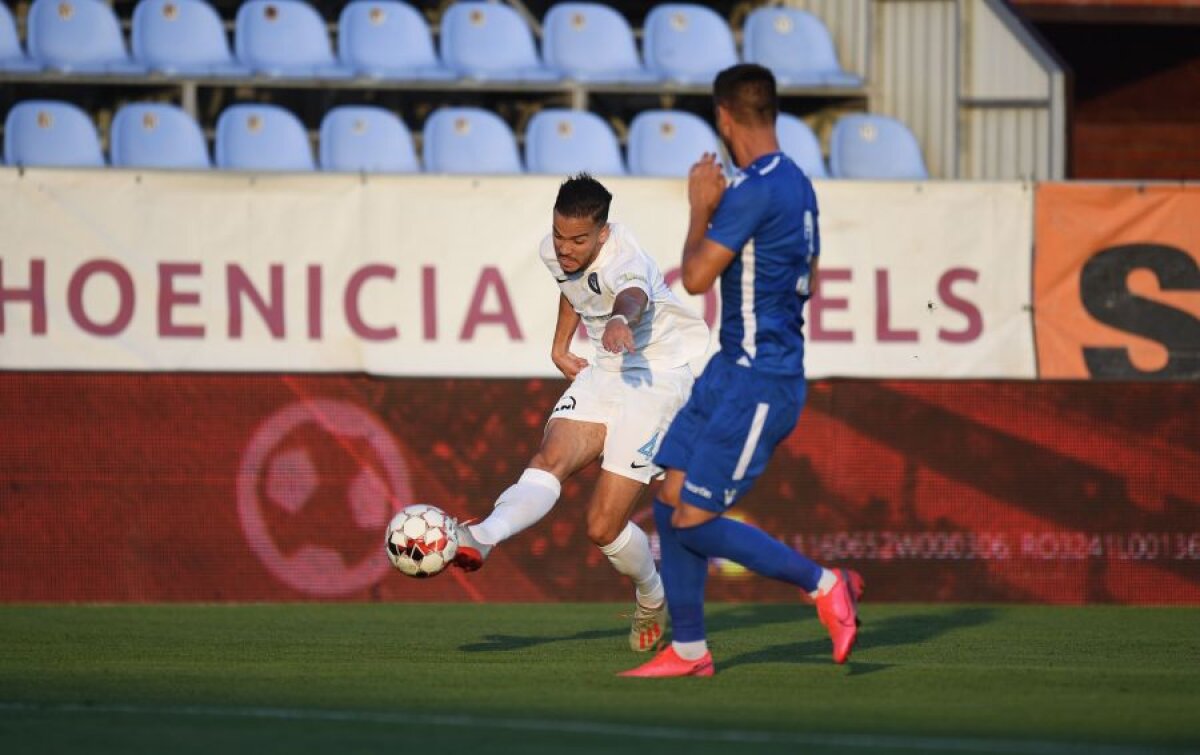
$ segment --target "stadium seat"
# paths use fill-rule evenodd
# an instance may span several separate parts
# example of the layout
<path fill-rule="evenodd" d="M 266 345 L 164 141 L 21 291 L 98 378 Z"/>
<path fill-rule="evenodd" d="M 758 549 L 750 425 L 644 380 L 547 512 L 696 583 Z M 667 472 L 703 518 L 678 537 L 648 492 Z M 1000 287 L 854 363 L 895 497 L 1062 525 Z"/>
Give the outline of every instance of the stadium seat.
<path fill-rule="evenodd" d="M 75 105 L 59 101 L 31 100 L 16 104 L 9 112 L 5 121 L 4 144 L 5 164 L 24 166 L 101 167 L 105 164 L 96 128 L 89 115 Z"/>
<path fill-rule="evenodd" d="M 151 70 L 169 75 L 224 76 L 244 76 L 250 73 L 248 68 L 236 62 L 232 55 L 222 20 L 214 8 L 205 0 L 140 0 L 132 15 L 131 45 L 134 58 Z"/>
<path fill-rule="evenodd" d="M 0 2 L 0 71 L 11 72 L 24 72 L 40 70 L 41 66 L 26 56 L 21 46 L 13 17 L 6 3 Z"/>
<path fill-rule="evenodd" d="M 135 103 L 120 108 L 114 116 L 110 131 L 110 156 L 113 167 L 176 169 L 204 170 L 211 167 L 207 146 L 204 136 L 195 120 L 183 110 L 173 105 L 158 103 Z"/>
<path fill-rule="evenodd" d="M 440 24 L 440 48 L 443 62 L 461 76 L 484 80 L 525 81 L 552 81 L 560 78 L 558 74 L 542 65 L 538 57 L 531 30 L 519 14 L 512 7 L 486 2 L 458 2 L 446 9 Z"/>
<path fill-rule="evenodd" d="M 660 77 L 645 69 L 640 61 L 629 24 L 619 12 L 607 6 L 590 2 L 568 2 L 554 5 L 545 16 L 543 22 L 543 56 L 547 65 L 561 75 L 578 81 L 632 83 L 657 81 Z"/>
<path fill-rule="evenodd" d="M 456 74 L 442 65 L 435 52 L 429 28 L 421 14 L 408 4 L 394 0 L 369 0 L 348 3 L 339 16 L 338 52 L 341 63 L 361 75 L 376 78 L 413 79 L 454 79 Z"/>
<path fill-rule="evenodd" d="M 515 138 L 510 128 L 500 117 L 489 111 L 471 107 L 447 107 L 436 110 L 427 118 L 423 130 L 423 160 L 425 171 L 431 173 L 490 174 L 522 173 L 522 168 Z"/>
<path fill-rule="evenodd" d="M 217 122 L 215 140 L 216 167 L 224 169 L 272 171 L 312 171 L 315 167 L 306 129 L 292 113 L 278 106 L 263 104 L 240 104 L 231 106 L 222 112 Z"/>
<path fill-rule="evenodd" d="M 316 10 L 304 0 L 248 0 L 239 7 L 236 17 L 235 48 L 238 60 L 256 73 L 276 77 L 350 78 L 354 72 L 339 63 L 334 56 L 325 22 Z"/>
<path fill-rule="evenodd" d="M 383 173 L 411 173 L 419 171 L 410 131 L 395 114 L 383 108 L 371 106 L 340 106 L 327 112 L 320 126 L 319 160 L 321 169 L 327 171 Z"/>
<path fill-rule="evenodd" d="M 131 60 L 127 51 L 118 19 L 110 6 L 100 0 L 35 0 L 30 8 L 27 23 L 27 41 L 30 57 L 48 68 L 64 72 L 82 73 L 137 74 L 145 72 L 145 67 Z"/>
<path fill-rule="evenodd" d="M 630 174 L 645 176 L 682 177 L 687 175 L 692 165 L 706 152 L 720 154 L 718 137 L 711 127 L 699 117 L 688 112 L 669 110 L 650 110 L 637 114 L 630 125 L 627 149 Z"/>
<path fill-rule="evenodd" d="M 744 25 L 743 48 L 745 60 L 768 67 L 775 75 L 780 86 L 834 86 L 857 87 L 863 83 L 860 78 L 842 70 L 837 59 L 832 39 L 826 27 L 815 15 L 799 9 L 764 7 L 751 12 Z"/>
<path fill-rule="evenodd" d="M 623 175 L 625 171 L 617 139 L 611 128 L 598 115 L 586 111 L 559 109 L 547 109 L 539 112 L 529 121 L 525 134 L 526 167 L 529 173 L 568 175 L 584 171 L 600 176 Z"/>
<path fill-rule="evenodd" d="M 868 114 L 843 115 L 835 124 L 830 141 L 830 172 L 834 178 L 920 180 L 928 178 L 928 174 L 919 145 L 914 135 L 904 124 L 890 117 Z"/>
<path fill-rule="evenodd" d="M 793 160 L 804 172 L 811 179 L 828 177 L 819 141 L 809 126 L 796 116 L 780 112 L 776 122 L 776 130 L 781 150 Z"/>
<path fill-rule="evenodd" d="M 703 6 L 681 3 L 657 5 L 645 18 L 643 50 L 647 69 L 663 77 L 682 83 L 710 84 L 719 71 L 738 62 L 734 39 L 729 25 L 715 11 Z"/>

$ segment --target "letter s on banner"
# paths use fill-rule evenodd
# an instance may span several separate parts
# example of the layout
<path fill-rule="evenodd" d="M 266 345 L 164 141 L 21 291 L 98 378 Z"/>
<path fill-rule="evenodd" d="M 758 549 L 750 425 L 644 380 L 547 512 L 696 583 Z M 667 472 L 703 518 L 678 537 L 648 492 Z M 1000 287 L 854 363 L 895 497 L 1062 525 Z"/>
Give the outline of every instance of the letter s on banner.
<path fill-rule="evenodd" d="M 1135 379 L 1139 378 L 1200 379 L 1200 235 L 1194 221 L 1200 214 L 1200 186 L 1130 186 L 1041 184 L 1036 193 L 1035 328 L 1041 378 Z"/>

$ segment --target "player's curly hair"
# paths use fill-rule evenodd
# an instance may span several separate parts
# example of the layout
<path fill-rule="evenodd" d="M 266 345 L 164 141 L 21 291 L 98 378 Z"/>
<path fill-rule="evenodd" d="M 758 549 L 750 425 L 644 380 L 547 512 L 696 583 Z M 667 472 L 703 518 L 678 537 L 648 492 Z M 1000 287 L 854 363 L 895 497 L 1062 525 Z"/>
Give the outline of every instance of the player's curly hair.
<path fill-rule="evenodd" d="M 737 123 L 747 126 L 768 126 L 774 124 L 778 113 L 778 101 L 775 77 L 769 69 L 757 64 L 745 63 L 732 66 L 720 72 L 714 82 L 714 99 L 716 104 L 727 109 Z"/>
<path fill-rule="evenodd" d="M 601 225 L 607 222 L 612 195 L 602 184 L 585 171 L 568 178 L 560 186 L 554 208 L 557 213 L 567 218 L 589 218 Z"/>

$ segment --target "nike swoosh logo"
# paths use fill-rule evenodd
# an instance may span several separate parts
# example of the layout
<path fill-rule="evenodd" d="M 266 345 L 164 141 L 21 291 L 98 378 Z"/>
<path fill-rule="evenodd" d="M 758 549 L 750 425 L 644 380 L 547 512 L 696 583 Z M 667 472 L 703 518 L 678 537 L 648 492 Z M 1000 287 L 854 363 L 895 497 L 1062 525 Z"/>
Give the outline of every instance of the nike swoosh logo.
<path fill-rule="evenodd" d="M 630 467 L 634 469 L 639 469 L 647 467 L 650 465 L 649 463 L 639 464 L 631 462 Z"/>

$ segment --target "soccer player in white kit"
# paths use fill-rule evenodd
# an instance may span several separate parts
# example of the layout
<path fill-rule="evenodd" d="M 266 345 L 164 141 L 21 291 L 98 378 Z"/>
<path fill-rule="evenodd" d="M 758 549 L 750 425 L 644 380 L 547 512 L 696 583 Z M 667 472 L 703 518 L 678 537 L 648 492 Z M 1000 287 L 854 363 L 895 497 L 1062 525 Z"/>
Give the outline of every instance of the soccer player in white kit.
<path fill-rule="evenodd" d="M 492 548 L 543 518 L 558 500 L 562 482 L 597 459 L 602 459 L 601 471 L 587 508 L 587 533 L 619 573 L 629 576 L 635 584 L 635 606 L 629 644 L 634 651 L 648 651 L 661 645 L 666 623 L 665 594 L 645 533 L 629 519 L 634 506 L 650 480 L 662 471 L 652 461 L 672 418 L 689 396 L 694 376 L 688 364 L 706 352 L 710 333 L 702 318 L 684 305 L 670 290 L 657 266 L 625 226 L 607 221 L 612 195 L 593 177 L 580 173 L 561 184 L 554 207 L 552 231 L 540 244 L 539 254 L 561 289 L 551 355 L 554 364 L 572 383 L 552 409 L 541 446 L 518 481 L 500 495 L 491 514 L 479 524 L 458 524 L 459 548 L 454 564 L 470 572 L 480 568 Z M 596 352 L 594 364 L 568 351 L 581 318 Z"/>

